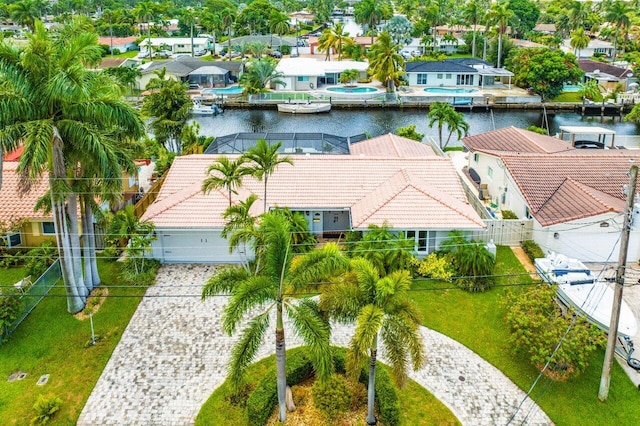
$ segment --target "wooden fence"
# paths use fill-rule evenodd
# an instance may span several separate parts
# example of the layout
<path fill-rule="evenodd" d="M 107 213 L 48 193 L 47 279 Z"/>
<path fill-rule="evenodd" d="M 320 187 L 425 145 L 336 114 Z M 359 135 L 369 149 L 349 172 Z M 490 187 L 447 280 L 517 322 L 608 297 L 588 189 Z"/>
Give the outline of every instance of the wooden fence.
<path fill-rule="evenodd" d="M 158 195 L 163 183 L 166 176 L 166 172 L 164 175 L 154 182 L 147 192 L 139 201 L 135 204 L 134 211 L 135 216 L 139 218 L 143 215 L 146 210 L 156 199 Z"/>

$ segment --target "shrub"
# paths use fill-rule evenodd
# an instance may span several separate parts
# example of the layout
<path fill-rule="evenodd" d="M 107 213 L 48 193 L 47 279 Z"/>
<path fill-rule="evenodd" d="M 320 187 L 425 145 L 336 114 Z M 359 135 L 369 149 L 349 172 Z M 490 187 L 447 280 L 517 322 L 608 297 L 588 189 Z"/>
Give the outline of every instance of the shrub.
<path fill-rule="evenodd" d="M 502 210 L 501 213 L 503 219 L 519 219 L 517 215 L 512 211 L 508 210 Z"/>
<path fill-rule="evenodd" d="M 389 374 L 386 368 L 378 364 L 376 368 L 375 393 L 381 422 L 386 426 L 394 426 L 400 424 L 400 408 L 396 390 L 392 382 Z"/>
<path fill-rule="evenodd" d="M 13 288 L 7 288 L 0 295 L 0 341 L 5 340 L 9 334 L 9 328 L 18 317 L 21 312 L 22 306 L 18 291 Z"/>
<path fill-rule="evenodd" d="M 40 395 L 37 400 L 33 407 L 37 415 L 31 420 L 31 425 L 44 425 L 48 423 L 53 417 L 57 411 L 59 411 L 63 401 L 59 398 L 54 395 L 50 395 L 46 397 Z"/>
<path fill-rule="evenodd" d="M 316 408 L 326 415 L 328 419 L 333 419 L 337 416 L 347 411 L 351 405 L 353 396 L 350 390 L 346 379 L 341 375 L 333 374 L 327 380 L 323 382 L 316 380 L 311 391 L 314 403 Z"/>
<path fill-rule="evenodd" d="M 129 257 L 124 263 L 120 274 L 122 279 L 129 284 L 148 286 L 154 284 L 158 269 L 160 268 L 161 264 L 157 259 L 145 259 L 141 267 L 139 262 L 136 269 L 136 263 Z"/>
<path fill-rule="evenodd" d="M 280 52 L 284 55 L 292 54 L 291 53 L 291 46 L 287 45 L 281 45 L 280 48 Z"/>
<path fill-rule="evenodd" d="M 28 273 L 32 276 L 34 281 L 44 273 L 49 266 L 53 264 L 57 256 L 57 250 L 52 241 L 48 240 L 43 242 L 39 247 L 31 249 L 26 255 L 26 260 L 25 265 L 28 269 Z"/>
<path fill-rule="evenodd" d="M 432 253 L 420 261 L 417 268 L 417 272 L 420 276 L 448 281 L 453 277 L 455 272 L 452 264 L 453 256 L 449 253 L 439 255 L 435 253 Z"/>
<path fill-rule="evenodd" d="M 442 251 L 452 253 L 455 267 L 459 276 L 456 280 L 456 284 L 461 288 L 473 292 L 484 291 L 492 287 L 495 280 L 493 276 L 493 269 L 495 265 L 495 257 L 492 253 L 488 251 L 483 242 L 471 240 L 467 240 L 462 232 L 456 231 L 452 231 L 449 235 L 448 239 L 442 243 L 441 247 Z"/>
<path fill-rule="evenodd" d="M 528 353 L 532 363 L 540 369 L 549 361 L 549 368 L 545 370 L 545 374 L 554 380 L 566 380 L 579 374 L 587 368 L 589 359 L 594 351 L 605 345 L 606 339 L 603 332 L 587 322 L 583 317 L 574 318 L 574 313 L 571 309 L 563 312 L 555 301 L 556 292 L 555 287 L 544 285 L 539 285 L 523 291 L 510 293 L 506 301 L 508 308 L 506 322 L 511 332 L 510 341 L 516 351 L 523 351 Z M 573 320 L 575 322 L 564 338 L 563 342 L 552 359 L 551 357 L 558 343 L 562 339 Z"/>
<path fill-rule="evenodd" d="M 532 262 L 537 258 L 541 258 L 545 257 L 544 253 L 537 243 L 531 240 L 522 241 L 521 245 L 524 251 Z"/>

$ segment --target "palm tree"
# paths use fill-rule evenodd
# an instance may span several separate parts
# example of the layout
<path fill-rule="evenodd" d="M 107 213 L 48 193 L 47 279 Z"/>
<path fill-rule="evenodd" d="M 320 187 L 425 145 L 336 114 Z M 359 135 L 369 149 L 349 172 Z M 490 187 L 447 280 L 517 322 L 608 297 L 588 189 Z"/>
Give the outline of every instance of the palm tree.
<path fill-rule="evenodd" d="M 310 299 L 292 300 L 292 296 L 308 285 L 340 273 L 346 268 L 348 262 L 336 245 L 331 244 L 302 256 L 293 257 L 291 225 L 281 212 L 274 211 L 263 215 L 257 232 L 264 244 L 259 261 L 263 266 L 255 273 L 249 273 L 245 268 L 235 267 L 224 269 L 210 279 L 203 289 L 202 295 L 203 299 L 219 294 L 231 294 L 230 300 L 223 313 L 223 330 L 230 335 L 235 333 L 238 325 L 245 315 L 255 309 L 260 307 L 261 313 L 251 319 L 243 331 L 238 342 L 232 351 L 230 365 L 230 381 L 237 388 L 242 382 L 247 366 L 251 364 L 261 344 L 264 335 L 270 323 L 270 312 L 275 308 L 276 313 L 275 336 L 278 402 L 279 406 L 279 420 L 283 423 L 286 419 L 285 393 L 286 389 L 286 354 L 284 316 L 285 310 L 296 332 L 306 344 L 318 378 L 324 380 L 331 373 L 330 328 L 318 315 L 317 303 Z"/>
<path fill-rule="evenodd" d="M 615 62 L 617 51 L 617 44 L 620 31 L 628 29 L 630 22 L 629 14 L 632 12 L 627 2 L 619 0 L 610 5 L 606 10 L 605 19 L 608 22 L 615 25 L 614 45 L 614 49 L 612 57 L 612 61 Z"/>
<path fill-rule="evenodd" d="M 344 33 L 344 25 L 341 23 L 336 23 L 335 25 L 324 30 L 322 35 L 319 40 L 318 51 L 326 51 L 328 59 L 330 60 L 330 53 L 333 48 L 338 54 L 338 60 L 342 60 L 342 53 L 345 47 L 354 45 L 356 41 L 349 37 L 349 33 Z"/>
<path fill-rule="evenodd" d="M 185 8 L 182 12 L 181 19 L 184 25 L 189 27 L 190 29 L 191 56 L 193 57 L 195 56 L 194 52 L 193 33 L 194 27 L 198 20 L 199 13 L 195 10 L 191 8 Z"/>
<path fill-rule="evenodd" d="M 200 22 L 203 27 L 210 30 L 213 37 L 213 42 L 212 55 L 216 55 L 216 47 L 217 33 L 222 23 L 219 13 L 214 13 L 209 11 L 205 11 L 202 15 Z"/>
<path fill-rule="evenodd" d="M 574 31 L 570 35 L 570 45 L 574 50 L 575 55 L 579 60 L 580 56 L 580 50 L 587 47 L 590 41 L 590 37 L 584 32 L 584 28 L 580 27 Z"/>
<path fill-rule="evenodd" d="M 235 22 L 237 17 L 236 13 L 233 9 L 229 8 L 224 8 L 220 13 L 220 17 L 223 27 L 227 29 L 228 42 L 227 55 L 229 61 L 231 61 L 231 45 L 232 27 Z"/>
<path fill-rule="evenodd" d="M 231 160 L 227 157 L 221 156 L 207 169 L 207 176 L 202 185 L 202 191 L 206 194 L 215 189 L 222 188 L 226 188 L 228 192 L 229 204 L 230 208 L 232 204 L 232 193 L 238 194 L 234 189 L 242 186 L 242 178 L 247 175 L 251 174 L 252 169 L 246 166 L 247 158 L 241 157 L 235 160 Z M 212 172 L 218 172 L 213 175 Z"/>
<path fill-rule="evenodd" d="M 152 62 L 153 58 L 151 40 L 151 21 L 156 13 L 156 8 L 155 4 L 147 0 L 145 0 L 138 3 L 135 8 L 134 11 L 135 16 L 138 18 L 140 24 L 146 23 L 147 27 L 148 43 L 147 45 L 149 53 L 149 58 Z"/>
<path fill-rule="evenodd" d="M 288 33 L 290 29 L 289 17 L 287 15 L 276 10 L 275 10 L 270 14 L 269 21 L 269 27 L 271 34 L 271 48 L 273 48 L 272 34 L 275 33 L 280 37 L 280 42 L 282 42 L 282 35 Z"/>
<path fill-rule="evenodd" d="M 242 243 L 244 246 L 244 252 L 246 256 L 246 245 L 255 238 L 255 226 L 257 221 L 257 217 L 251 215 L 250 211 L 253 205 L 258 198 L 256 194 L 252 194 L 246 199 L 228 207 L 223 214 L 223 218 L 227 221 L 221 233 L 222 237 L 228 239 L 229 245 L 229 252 L 231 253 Z M 261 247 L 255 247 L 254 251 L 256 254 Z M 244 267 L 249 268 L 244 258 Z"/>
<path fill-rule="evenodd" d="M 502 3 L 494 2 L 485 17 L 488 25 L 492 25 L 496 27 L 498 35 L 497 69 L 501 67 L 502 46 L 503 36 L 509 24 L 510 19 L 512 18 L 514 14 L 512 10 L 508 8 L 508 2 Z"/>
<path fill-rule="evenodd" d="M 78 271 L 80 247 L 73 235 L 79 221 L 73 205 L 78 200 L 73 192 L 73 179 L 76 168 L 84 168 L 105 180 L 121 180 L 123 154 L 118 145 L 120 141 L 140 138 L 144 133 L 144 124 L 134 109 L 122 100 L 118 85 L 106 74 L 89 72 L 86 67 L 99 63 L 102 53 L 94 33 L 71 33 L 66 37 L 52 40 L 41 22 L 37 21 L 34 32 L 24 48 L 16 48 L 5 43 L 0 44 L 0 86 L 3 90 L 3 105 L 0 114 L 0 146 L 6 148 L 21 140 L 25 148 L 18 167 L 26 186 L 48 168 L 53 216 L 69 312 L 76 313 L 84 307 L 83 296 L 87 291 L 82 278 L 82 271 Z"/>
<path fill-rule="evenodd" d="M 252 174 L 261 181 L 264 181 L 264 205 L 263 212 L 267 212 L 267 186 L 268 178 L 272 175 L 279 164 L 287 163 L 293 166 L 293 161 L 291 157 L 287 156 L 281 157 L 278 154 L 278 149 L 282 146 L 282 142 L 278 142 L 270 146 L 265 139 L 259 139 L 254 146 L 249 149 L 244 155 L 249 161 L 253 162 L 252 168 L 253 170 Z"/>
<path fill-rule="evenodd" d="M 374 41 L 374 34 L 376 30 L 376 26 L 382 21 L 386 14 L 384 9 L 381 5 L 376 3 L 376 0 L 363 0 L 355 4 L 354 18 L 357 23 L 362 25 L 366 25 L 371 34 L 371 45 Z"/>
<path fill-rule="evenodd" d="M 319 305 L 321 312 L 327 312 L 331 318 L 341 322 L 356 323 L 355 334 L 352 338 L 347 356 L 347 371 L 356 379 L 368 360 L 369 368 L 367 425 L 376 425 L 374 413 L 375 382 L 378 342 L 380 337 L 390 361 L 392 373 L 398 385 L 402 386 L 406 380 L 408 367 L 410 362 L 414 370 L 421 368 L 425 360 L 423 344 L 419 329 L 421 320 L 417 307 L 408 294 L 412 281 L 410 273 L 405 270 L 400 270 L 383 277 L 370 261 L 362 258 L 355 258 L 350 263 L 350 271 L 339 281 L 326 286 L 322 291 Z"/>
<path fill-rule="evenodd" d="M 391 231 L 389 224 L 385 222 L 382 226 L 370 225 L 360 241 L 357 241 L 349 251 L 349 254 L 353 257 L 362 257 L 366 259 L 383 275 L 387 275 L 398 270 L 407 269 L 410 265 L 415 242 L 405 237 L 404 233 L 395 233 Z"/>
<path fill-rule="evenodd" d="M 584 31 L 584 24 L 587 19 L 589 15 L 590 9 L 590 3 L 582 2 L 576 0 L 570 3 L 568 16 L 571 23 L 571 29 L 576 30 L 582 28 Z"/>
<path fill-rule="evenodd" d="M 459 138 L 469 130 L 469 124 L 464 119 L 464 115 L 458 112 L 449 104 L 442 102 L 436 102 L 430 105 L 428 116 L 429 120 L 429 127 L 433 127 L 436 122 L 438 126 L 439 142 L 440 148 L 443 149 L 447 146 L 453 133 L 456 132 Z M 448 125 L 449 133 L 446 141 L 443 145 L 443 129 L 444 125 Z"/>
<path fill-rule="evenodd" d="M 26 27 L 33 32 L 35 28 L 35 21 L 40 17 L 36 2 L 29 0 L 24 0 L 11 4 L 9 7 L 10 16 L 13 22 Z"/>
<path fill-rule="evenodd" d="M 277 63 L 270 58 L 262 58 L 258 60 L 253 60 L 249 62 L 245 71 L 240 78 L 240 82 L 243 87 L 245 92 L 249 94 L 256 94 L 268 91 L 270 86 L 275 85 L 285 85 L 283 78 L 284 74 L 280 71 L 276 71 Z"/>
<path fill-rule="evenodd" d="M 369 68 L 370 72 L 375 78 L 386 86 L 389 93 L 395 91 L 395 82 L 404 71 L 404 58 L 398 52 L 398 46 L 393 44 L 388 33 L 383 31 L 371 48 L 369 55 Z"/>
<path fill-rule="evenodd" d="M 118 211 L 114 214 L 109 223 L 107 230 L 109 237 L 119 242 L 121 246 L 125 246 L 130 239 L 137 235 L 146 235 L 153 231 L 155 227 L 150 221 L 141 221 L 135 213 L 134 205 L 128 204 L 125 208 Z"/>
<path fill-rule="evenodd" d="M 462 17 L 465 23 L 472 25 L 473 29 L 472 48 L 472 57 L 475 58 L 476 56 L 476 41 L 477 27 L 478 23 L 482 20 L 484 14 L 484 10 L 481 6 L 478 0 L 469 0 L 464 6 L 462 12 Z"/>

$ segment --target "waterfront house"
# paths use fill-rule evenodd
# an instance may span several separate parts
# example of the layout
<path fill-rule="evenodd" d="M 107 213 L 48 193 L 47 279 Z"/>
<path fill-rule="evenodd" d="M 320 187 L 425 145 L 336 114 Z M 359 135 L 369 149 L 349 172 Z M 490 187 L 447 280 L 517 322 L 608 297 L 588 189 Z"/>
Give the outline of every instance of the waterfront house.
<path fill-rule="evenodd" d="M 142 75 L 138 80 L 139 87 L 143 90 L 151 79 L 157 76 L 154 72 L 166 68 L 166 77 L 182 81 L 202 81 L 207 83 L 211 80 L 218 85 L 223 83 L 227 84 L 238 81 L 242 72 L 243 66 L 242 62 L 232 61 L 207 61 L 197 58 L 187 56 L 165 61 L 156 61 L 145 64 L 141 69 Z M 191 76 L 191 73 L 203 67 L 215 67 L 218 69 L 210 69 L 215 74 L 203 74 Z M 215 78 L 216 75 L 220 76 L 222 73 L 222 77 Z"/>
<path fill-rule="evenodd" d="M 627 69 L 609 64 L 591 60 L 579 60 L 578 63 L 580 68 L 585 72 L 584 81 L 595 80 L 596 82 L 607 90 L 612 91 L 621 83 L 623 90 L 627 90 L 630 84 L 637 81 L 637 76 L 634 75 L 631 69 Z"/>
<path fill-rule="evenodd" d="M 149 41 L 150 40 L 153 51 L 160 50 L 167 50 L 174 54 L 184 53 L 187 54 L 191 54 L 192 50 L 192 39 L 189 37 L 154 37 L 150 38 L 144 38 L 140 43 L 140 47 L 145 50 L 148 49 Z M 193 37 L 193 50 L 195 51 L 205 49 L 211 49 L 212 45 L 208 37 Z"/>
<path fill-rule="evenodd" d="M 139 50 L 139 48 L 135 41 L 139 38 L 135 36 L 125 37 L 111 37 L 108 36 L 104 37 L 99 37 L 98 42 L 100 45 L 104 45 L 109 47 L 109 53 L 116 53 L 116 51 L 122 53 L 130 51 Z"/>
<path fill-rule="evenodd" d="M 365 78 L 368 66 L 368 62 L 348 61 L 321 61 L 314 58 L 284 58 L 277 63 L 276 72 L 282 72 L 285 85 L 275 87 L 274 90 L 287 91 L 309 90 L 317 88 L 324 85 L 334 85 L 339 83 L 340 74 L 344 71 L 350 69 L 356 69 L 360 74 L 360 78 Z"/>
<path fill-rule="evenodd" d="M 469 58 L 457 58 L 440 61 L 410 61 L 405 63 L 405 69 L 409 85 L 414 86 L 439 87 L 446 86 L 450 87 L 455 86 L 463 86 L 488 87 L 505 84 L 510 86 L 513 73 L 503 68 L 496 68 L 486 62 L 479 59 Z"/>
<path fill-rule="evenodd" d="M 478 176 L 482 190 L 486 192 L 487 200 L 494 209 L 512 211 L 521 219 L 531 219 L 533 223 L 533 239 L 544 251 L 551 250 L 586 261 L 595 262 L 614 261 L 618 258 L 619 242 L 626 196 L 624 189 L 629 180 L 627 174 L 633 160 L 637 165 L 640 160 L 640 151 L 611 149 L 578 149 L 559 139 L 512 127 L 463 138 L 462 142 L 468 151 L 468 167 L 472 175 Z M 628 259 L 636 261 L 640 255 L 640 207 L 634 215 L 634 227 L 631 234 Z"/>
<path fill-rule="evenodd" d="M 294 165 L 281 164 L 269 178 L 267 208 L 287 207 L 302 214 L 306 219 L 312 232 L 323 237 L 338 236 L 350 230 L 366 230 L 369 225 L 389 224 L 393 229 L 405 231 L 407 236 L 414 240 L 414 248 L 419 256 L 436 250 L 451 230 L 472 231 L 482 230 L 485 225 L 467 200 L 458 176 L 450 159 L 435 155 L 430 146 L 391 134 L 352 144 L 348 155 L 292 155 Z M 152 256 L 164 262 L 202 262 L 219 263 L 240 262 L 252 255 L 243 249 L 229 254 L 227 241 L 220 235 L 225 223 L 222 214 L 229 205 L 228 193 L 225 189 L 215 190 L 205 195 L 201 189 L 207 168 L 217 159 L 218 155 L 192 155 L 177 157 L 169 170 L 156 200 L 141 219 L 153 221 L 158 238 L 152 245 Z M 252 193 L 263 197 L 263 183 L 248 176 L 232 198 L 233 203 L 246 199 Z M 251 215 L 262 214 L 263 202 L 259 199 L 252 207 Z"/>
<path fill-rule="evenodd" d="M 607 58 L 611 58 L 613 54 L 613 43 L 603 40 L 595 39 L 591 39 L 587 47 L 583 48 L 578 51 L 570 46 L 570 39 L 565 39 L 561 45 L 561 49 L 566 53 L 571 53 L 575 54 L 580 59 L 585 59 L 590 58 L 597 54 L 601 55 Z"/>

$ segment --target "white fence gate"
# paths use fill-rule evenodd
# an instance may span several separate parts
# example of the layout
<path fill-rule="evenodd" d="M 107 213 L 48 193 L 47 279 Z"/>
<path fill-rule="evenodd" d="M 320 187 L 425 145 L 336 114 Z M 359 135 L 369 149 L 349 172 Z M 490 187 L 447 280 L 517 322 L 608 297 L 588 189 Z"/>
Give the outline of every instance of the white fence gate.
<path fill-rule="evenodd" d="M 532 239 L 532 233 L 533 221 L 516 219 L 512 220 L 502 219 L 482 219 L 487 226 L 485 230 L 472 232 L 470 238 L 481 241 L 488 242 L 492 240 L 496 245 L 517 246 L 523 241 Z"/>

